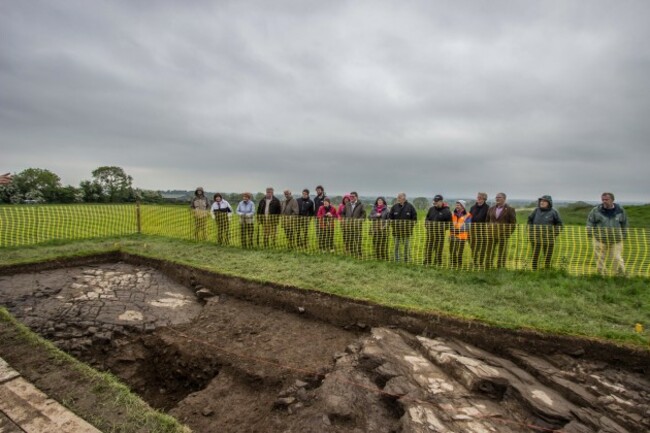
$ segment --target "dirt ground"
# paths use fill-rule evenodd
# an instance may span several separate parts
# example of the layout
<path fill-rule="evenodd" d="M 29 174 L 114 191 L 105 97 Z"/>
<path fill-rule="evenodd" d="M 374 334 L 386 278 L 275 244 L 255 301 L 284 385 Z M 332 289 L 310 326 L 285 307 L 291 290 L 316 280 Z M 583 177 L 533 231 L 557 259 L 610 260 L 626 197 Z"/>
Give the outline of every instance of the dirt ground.
<path fill-rule="evenodd" d="M 20 273 L 5 272 L 0 278 L 0 302 L 18 319 L 65 350 L 97 368 L 113 372 L 151 405 L 178 418 L 197 432 L 509 432 L 560 431 L 569 433 L 650 431 L 650 383 L 642 360 L 630 364 L 594 358 L 577 345 L 558 345 L 555 350 L 542 352 L 505 338 L 503 346 L 494 351 L 494 335 L 485 346 L 473 335 L 470 343 L 453 333 L 411 332 L 413 327 L 363 322 L 344 301 L 332 308 L 332 300 L 306 302 L 278 309 L 278 302 L 237 286 L 242 296 L 235 296 L 222 276 L 208 282 L 189 277 L 187 286 L 146 264 L 113 263 Z M 51 395 L 65 395 L 68 388 L 82 385 L 72 373 L 57 371 L 57 366 L 3 337 L 0 341 L 1 355 Z M 317 318 L 350 315 L 344 326 Z M 276 288 L 272 291 L 285 300 L 292 295 Z"/>

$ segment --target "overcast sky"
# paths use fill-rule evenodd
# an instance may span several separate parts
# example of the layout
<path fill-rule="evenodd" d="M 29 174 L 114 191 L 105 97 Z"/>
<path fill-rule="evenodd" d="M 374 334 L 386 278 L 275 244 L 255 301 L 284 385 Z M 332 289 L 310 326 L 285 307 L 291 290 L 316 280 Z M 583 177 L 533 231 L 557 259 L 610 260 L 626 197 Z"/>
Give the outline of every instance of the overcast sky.
<path fill-rule="evenodd" d="M 614 191 L 617 199 L 650 202 L 648 166 L 650 159 L 650 1 L 635 1 L 361 1 L 178 1 L 2 0 L 0 12 L 0 171 L 18 172 L 29 167 L 48 168 L 61 176 L 63 183 L 76 185 L 100 165 L 118 165 L 134 178 L 134 186 L 150 189 L 193 189 L 200 184 L 210 191 L 261 191 L 268 185 L 296 191 L 322 183 L 332 195 L 356 189 L 361 195 L 393 195 L 402 190 L 409 196 L 473 197 L 477 191 L 504 192 L 515 199 L 550 194 L 557 199 L 598 200 L 602 191 Z"/>

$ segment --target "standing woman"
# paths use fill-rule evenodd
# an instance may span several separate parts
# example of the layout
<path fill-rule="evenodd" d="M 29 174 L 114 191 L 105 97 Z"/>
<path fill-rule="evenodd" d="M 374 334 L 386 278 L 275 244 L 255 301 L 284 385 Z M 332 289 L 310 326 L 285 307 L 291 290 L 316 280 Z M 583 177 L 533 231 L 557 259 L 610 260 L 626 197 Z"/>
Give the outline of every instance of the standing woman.
<path fill-rule="evenodd" d="M 343 196 L 341 204 L 338 206 L 337 211 L 338 218 L 340 219 L 340 227 L 342 235 L 344 249 L 345 253 L 349 253 L 349 248 L 350 244 L 349 240 L 350 236 L 350 231 L 348 227 L 347 222 L 344 218 L 345 210 L 346 206 L 351 200 L 351 195 L 348 193 Z"/>
<path fill-rule="evenodd" d="M 254 204 L 252 200 L 252 195 L 249 191 L 242 194 L 242 199 L 237 207 L 237 214 L 240 218 L 241 242 L 241 246 L 244 248 L 251 248 L 253 245 L 254 219 L 253 221 L 255 211 Z"/>
<path fill-rule="evenodd" d="M 335 221 L 338 215 L 336 208 L 332 206 L 329 198 L 325 197 L 323 200 L 323 204 L 319 209 L 317 216 L 319 223 L 320 230 L 319 243 L 319 247 L 321 251 L 327 251 L 334 252 L 334 231 Z"/>
<path fill-rule="evenodd" d="M 211 210 L 216 223 L 217 243 L 223 245 L 228 245 L 230 237 L 229 229 L 231 216 L 233 211 L 229 203 L 224 199 L 220 193 L 216 193 L 213 197 L 213 202 Z"/>
<path fill-rule="evenodd" d="M 532 270 L 537 270 L 540 252 L 544 255 L 544 263 L 546 268 L 550 268 L 554 249 L 555 239 L 559 234 L 563 224 L 558 211 L 553 208 L 553 201 L 551 195 L 544 195 L 538 199 L 538 207 L 528 216 L 528 229 L 529 239 L 533 247 L 532 258 Z"/>
<path fill-rule="evenodd" d="M 455 209 L 452 215 L 452 227 L 450 231 L 450 267 L 453 269 L 458 269 L 462 267 L 463 254 L 465 245 L 469 237 L 469 234 L 472 217 L 471 213 L 466 211 L 466 202 L 463 200 L 458 200 L 455 205 Z"/>
<path fill-rule="evenodd" d="M 388 237 L 389 217 L 390 213 L 384 197 L 378 197 L 376 200 L 369 217 L 371 221 L 370 229 L 373 242 L 376 260 L 388 260 Z"/>
<path fill-rule="evenodd" d="M 194 240 L 207 240 L 207 221 L 209 218 L 209 210 L 210 206 L 208 198 L 205 196 L 203 187 L 197 187 L 194 196 L 190 202 L 190 206 L 194 222 Z"/>

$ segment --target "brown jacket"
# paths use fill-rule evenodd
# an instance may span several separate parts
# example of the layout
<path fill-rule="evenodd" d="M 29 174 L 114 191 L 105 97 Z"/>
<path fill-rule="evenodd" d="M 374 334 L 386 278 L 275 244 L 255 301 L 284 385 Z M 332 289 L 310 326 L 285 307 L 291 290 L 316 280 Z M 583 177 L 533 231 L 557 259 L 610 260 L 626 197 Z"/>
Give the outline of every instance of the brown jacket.
<path fill-rule="evenodd" d="M 516 227 L 516 210 L 506 203 L 504 206 L 502 212 L 497 219 L 496 205 L 491 206 L 488 210 L 487 223 L 491 225 L 496 225 L 491 232 L 495 238 L 504 237 L 509 237 L 514 231 Z"/>
<path fill-rule="evenodd" d="M 292 197 L 288 199 L 285 199 L 281 204 L 281 214 L 284 215 L 298 215 L 299 213 L 299 209 L 297 201 Z"/>

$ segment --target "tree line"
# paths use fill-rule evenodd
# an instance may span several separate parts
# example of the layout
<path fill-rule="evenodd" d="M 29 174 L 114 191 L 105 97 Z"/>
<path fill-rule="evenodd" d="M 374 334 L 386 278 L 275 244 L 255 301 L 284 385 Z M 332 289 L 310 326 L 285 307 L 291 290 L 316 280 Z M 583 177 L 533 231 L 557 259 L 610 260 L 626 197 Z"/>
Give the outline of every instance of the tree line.
<path fill-rule="evenodd" d="M 162 195 L 157 191 L 139 189 L 132 186 L 133 178 L 125 172 L 123 168 L 115 166 L 101 166 L 91 172 L 92 179 L 81 181 L 78 187 L 70 185 L 62 185 L 60 176 L 50 170 L 39 168 L 28 168 L 14 175 L 11 184 L 0 186 L 0 202 L 13 204 L 26 203 L 119 203 L 140 201 L 147 203 L 159 203 L 164 201 Z"/>

